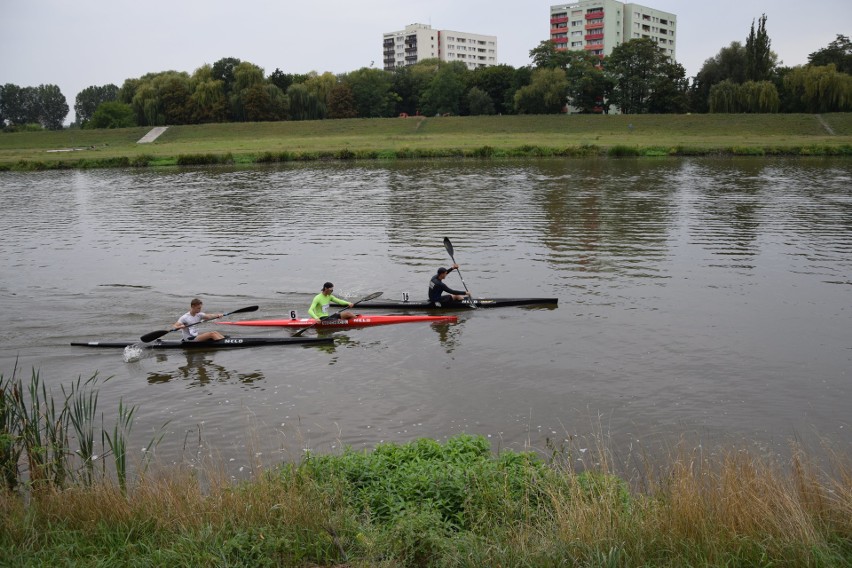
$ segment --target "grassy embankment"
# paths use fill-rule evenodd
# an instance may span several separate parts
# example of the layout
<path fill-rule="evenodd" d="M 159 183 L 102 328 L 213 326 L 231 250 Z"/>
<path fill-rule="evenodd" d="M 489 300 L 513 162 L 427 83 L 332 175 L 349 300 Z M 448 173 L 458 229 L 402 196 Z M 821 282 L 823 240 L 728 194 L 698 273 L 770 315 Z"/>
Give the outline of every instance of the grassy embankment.
<path fill-rule="evenodd" d="M 337 455 L 306 455 L 299 463 L 283 464 L 240 484 L 231 484 L 214 464 L 199 468 L 159 467 L 132 477 L 120 474 L 127 447 L 120 441 L 132 422 L 125 411 L 104 443 L 95 379 L 76 383 L 55 402 L 35 373 L 28 389 L 20 379 L 0 380 L 0 463 L 6 487 L 0 489 L 0 566 L 349 566 L 353 567 L 488 566 L 839 566 L 852 566 L 852 470 L 846 458 L 835 456 L 828 468 L 820 468 L 795 448 L 787 465 L 742 451 L 705 454 L 702 449 L 677 451 L 667 460 L 639 461 L 628 481 L 614 473 L 613 460 L 605 445 L 585 447 L 571 438 L 545 455 L 507 451 L 494 454 L 485 438 L 459 435 L 442 444 L 425 438 L 406 444 L 382 444 L 371 452 L 346 451 Z M 15 463 L 29 464 L 27 480 L 17 477 Z M 112 459 L 117 470 L 102 467 Z"/>
<path fill-rule="evenodd" d="M 383 159 L 453 157 L 621 156 L 764 155 L 852 155 L 852 113 L 817 115 L 555 115 L 327 120 L 321 121 L 261 123 L 233 123 L 170 127 L 154 144 L 136 144 L 150 128 L 134 128 L 114 130 L 66 130 L 55 132 L 29 132 L 0 134 L 0 169 L 25 170 L 64 168 L 146 166 L 216 163 L 243 164 L 325 159 Z"/>

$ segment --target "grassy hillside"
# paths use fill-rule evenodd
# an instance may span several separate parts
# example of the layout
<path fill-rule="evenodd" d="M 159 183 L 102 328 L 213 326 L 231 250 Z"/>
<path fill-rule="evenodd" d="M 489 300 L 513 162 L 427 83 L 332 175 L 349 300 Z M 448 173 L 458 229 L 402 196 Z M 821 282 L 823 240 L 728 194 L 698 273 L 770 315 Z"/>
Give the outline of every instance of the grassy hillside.
<path fill-rule="evenodd" d="M 72 130 L 0 134 L 0 169 L 35 169 L 61 167 L 148 166 L 193 163 L 284 161 L 293 159 L 352 158 L 376 159 L 414 157 L 581 155 L 690 155 L 715 154 L 852 155 L 852 113 L 817 115 L 561 115 L 364 119 L 261 123 L 231 123 L 170 127 L 154 144 L 136 144 L 150 129 L 146 127 L 112 130 Z"/>

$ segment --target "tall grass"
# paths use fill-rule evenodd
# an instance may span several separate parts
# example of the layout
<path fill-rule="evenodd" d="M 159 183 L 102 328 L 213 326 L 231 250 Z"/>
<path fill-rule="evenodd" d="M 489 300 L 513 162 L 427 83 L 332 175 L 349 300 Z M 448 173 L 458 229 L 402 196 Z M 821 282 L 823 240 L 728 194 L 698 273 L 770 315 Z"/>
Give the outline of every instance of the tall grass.
<path fill-rule="evenodd" d="M 111 473 L 115 475 L 123 492 L 127 486 L 127 442 L 132 426 L 132 420 L 136 407 L 129 407 L 119 401 L 118 416 L 111 435 L 105 427 L 102 415 L 98 427 L 98 390 L 100 379 L 96 373 L 84 382 L 81 376 L 67 388 L 62 384 L 60 396 L 55 396 L 42 380 L 38 371 L 33 369 L 28 385 L 18 376 L 17 366 L 9 379 L 0 373 L 0 466 L 6 491 L 14 491 L 22 485 L 34 492 L 61 490 L 73 485 L 90 487 L 97 481 L 102 481 Z M 152 439 L 147 449 L 152 450 L 162 437 L 161 433 Z M 97 453 L 96 430 L 99 426 L 101 434 L 100 439 L 101 454 Z M 113 456 L 113 468 L 108 471 L 104 457 Z M 142 472 L 148 465 L 149 452 L 142 461 Z M 96 470 L 96 462 L 101 462 L 100 471 Z"/>
<path fill-rule="evenodd" d="M 486 439 L 461 434 L 443 443 L 424 439 L 404 444 L 381 444 L 372 451 L 345 451 L 338 455 L 309 455 L 302 461 L 259 473 L 254 480 L 233 485 L 214 464 L 201 471 L 174 467 L 153 472 L 124 490 L 106 478 L 89 487 L 74 485 L 61 492 L 44 492 L 28 503 L 9 491 L 0 496 L 0 564 L 24 565 L 114 563 L 129 565 L 310 566 L 392 567 L 418 566 L 851 566 L 852 546 L 852 470 L 843 456 L 833 455 L 829 465 L 821 468 L 798 447 L 784 464 L 736 450 L 708 455 L 699 450 L 677 449 L 668 459 L 645 461 L 625 479 L 612 471 L 613 460 L 603 443 L 585 452 L 574 444 L 554 450 L 546 461 L 531 452 L 491 451 Z"/>
<path fill-rule="evenodd" d="M 130 480 L 127 445 L 136 408 L 119 403 L 118 416 L 110 430 L 98 408 L 98 376 L 75 380 L 55 398 L 34 370 L 28 384 L 16 376 L 0 380 L 0 467 L 6 485 L 0 490 L 0 565 L 32 566 L 57 565 L 376 566 L 852 566 L 852 468 L 847 457 L 826 449 L 819 462 L 794 444 L 789 458 L 764 458 L 736 448 L 712 452 L 680 446 L 665 458 L 634 457 L 632 468 L 619 471 L 603 437 L 582 443 L 571 437 L 559 444 L 548 442 L 547 452 L 492 451 L 489 441 L 480 436 L 458 435 L 442 443 L 428 439 L 382 444 L 371 451 L 346 450 L 336 455 L 306 455 L 300 463 L 285 463 L 237 485 L 229 481 L 220 465 L 203 460 L 199 467 L 163 467 L 148 471 L 146 459 L 134 484 Z"/>

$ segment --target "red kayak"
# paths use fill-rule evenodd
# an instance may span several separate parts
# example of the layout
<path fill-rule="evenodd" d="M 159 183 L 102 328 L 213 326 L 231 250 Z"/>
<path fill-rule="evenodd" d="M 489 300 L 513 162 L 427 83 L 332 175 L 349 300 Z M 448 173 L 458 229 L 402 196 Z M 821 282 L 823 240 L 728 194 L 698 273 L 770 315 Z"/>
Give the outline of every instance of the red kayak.
<path fill-rule="evenodd" d="M 311 318 L 250 320 L 227 322 L 218 322 L 219 324 L 230 325 L 253 326 L 284 327 L 304 328 L 316 324 L 316 328 L 337 328 L 360 327 L 415 322 L 448 323 L 457 323 L 457 316 L 441 315 L 358 315 L 357 317 L 347 320 L 339 319 L 318 321 Z"/>

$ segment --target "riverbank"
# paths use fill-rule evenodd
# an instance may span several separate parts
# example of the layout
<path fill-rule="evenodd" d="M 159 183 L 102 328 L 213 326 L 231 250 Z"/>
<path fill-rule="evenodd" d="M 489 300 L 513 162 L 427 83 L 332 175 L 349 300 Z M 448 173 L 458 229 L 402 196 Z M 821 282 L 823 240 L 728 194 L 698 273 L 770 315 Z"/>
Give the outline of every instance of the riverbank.
<path fill-rule="evenodd" d="M 171 127 L 153 143 L 138 143 L 151 129 L 146 127 L 109 130 L 66 130 L 0 134 L 0 170 L 29 170 L 107 167 L 147 167 L 212 164 L 249 164 L 320 160 L 370 160 L 424 158 L 500 158 L 553 156 L 576 157 L 749 156 L 852 156 L 852 112 L 820 115 L 544 115 L 366 119 L 257 123 L 230 123 Z"/>
<path fill-rule="evenodd" d="M 149 473 L 124 489 L 108 480 L 34 492 L 28 500 L 7 491 L 0 494 L 0 564 L 23 566 L 73 565 L 270 566 L 402 567 L 406 566 L 849 566 L 852 555 L 852 469 L 838 461 L 830 471 L 817 468 L 798 450 L 789 464 L 777 464 L 744 451 L 714 452 L 682 450 L 663 463 L 638 463 L 634 478 L 626 480 L 612 473 L 612 458 L 604 447 L 583 448 L 576 441 L 554 448 L 547 464 L 534 454 L 504 451 L 494 455 L 484 437 L 458 435 L 443 444 L 424 438 L 405 444 L 382 444 L 371 452 L 348 451 L 334 456 L 307 456 L 298 464 L 285 464 L 235 486 L 214 466 L 198 469 L 174 466 Z"/>

